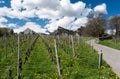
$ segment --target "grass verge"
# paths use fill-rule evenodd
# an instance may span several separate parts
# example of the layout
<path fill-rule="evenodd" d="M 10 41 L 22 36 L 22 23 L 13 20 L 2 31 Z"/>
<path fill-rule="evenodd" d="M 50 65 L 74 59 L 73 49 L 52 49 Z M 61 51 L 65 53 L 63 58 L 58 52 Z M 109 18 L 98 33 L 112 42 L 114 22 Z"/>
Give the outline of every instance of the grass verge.
<path fill-rule="evenodd" d="M 113 40 L 102 40 L 104 41 L 100 41 L 99 43 L 106 46 L 116 49 L 120 50 L 120 42 L 116 42 L 118 43 L 111 41 Z"/>

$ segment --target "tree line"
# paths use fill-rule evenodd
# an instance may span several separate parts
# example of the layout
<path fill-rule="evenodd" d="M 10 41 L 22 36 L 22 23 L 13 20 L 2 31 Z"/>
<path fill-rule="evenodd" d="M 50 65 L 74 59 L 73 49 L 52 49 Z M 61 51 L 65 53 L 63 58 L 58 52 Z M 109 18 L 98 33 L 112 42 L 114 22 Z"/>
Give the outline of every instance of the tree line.
<path fill-rule="evenodd" d="M 9 35 L 14 34 L 14 33 L 13 29 L 4 28 L 0 27 L 0 37 L 4 35 Z"/>

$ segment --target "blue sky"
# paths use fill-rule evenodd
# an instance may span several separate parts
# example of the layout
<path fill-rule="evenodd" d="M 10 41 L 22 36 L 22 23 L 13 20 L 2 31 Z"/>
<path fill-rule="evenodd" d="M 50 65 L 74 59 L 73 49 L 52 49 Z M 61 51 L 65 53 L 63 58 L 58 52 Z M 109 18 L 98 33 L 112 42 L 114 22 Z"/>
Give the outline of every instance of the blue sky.
<path fill-rule="evenodd" d="M 107 17 L 114 16 L 120 14 L 120 7 L 119 9 L 120 5 L 120 0 L 70 0 L 72 4 L 73 3 L 78 2 L 78 1 L 82 1 L 86 3 L 86 5 L 91 5 L 92 9 L 93 8 L 97 5 L 104 3 L 106 3 L 107 7 L 107 11 L 108 11 Z M 0 6 L 0 7 L 7 6 L 5 7 L 10 7 L 10 1 L 12 0 L 0 0 L 0 2 L 4 2 L 5 3 L 1 3 Z"/>
<path fill-rule="evenodd" d="M 5 7 L 10 7 L 10 0 L 0 0 L 0 4 L 1 2 L 0 7 L 7 6 Z"/>
<path fill-rule="evenodd" d="M 45 33 L 48 29 L 48 31 L 52 32 L 58 28 L 58 26 L 60 26 L 70 30 L 75 30 L 79 28 L 81 27 L 79 26 L 85 26 L 85 22 L 86 24 L 89 18 L 87 17 L 91 11 L 96 12 L 107 14 L 106 15 L 107 20 L 109 17 L 114 16 L 120 14 L 120 4 L 119 6 L 120 0 L 112 1 L 114 0 L 0 0 L 0 27 L 5 27 L 9 28 L 14 29 L 14 31 L 18 33 L 26 29 L 27 28 L 29 28 L 37 32 L 40 32 Z"/>
<path fill-rule="evenodd" d="M 106 4 L 108 13 L 107 16 L 108 19 L 110 16 L 114 16 L 120 14 L 120 7 L 119 9 L 120 5 L 120 0 L 71 0 L 71 2 L 82 1 L 86 3 L 87 5 L 91 4 L 92 9 L 93 8 L 98 5 L 104 3 Z"/>

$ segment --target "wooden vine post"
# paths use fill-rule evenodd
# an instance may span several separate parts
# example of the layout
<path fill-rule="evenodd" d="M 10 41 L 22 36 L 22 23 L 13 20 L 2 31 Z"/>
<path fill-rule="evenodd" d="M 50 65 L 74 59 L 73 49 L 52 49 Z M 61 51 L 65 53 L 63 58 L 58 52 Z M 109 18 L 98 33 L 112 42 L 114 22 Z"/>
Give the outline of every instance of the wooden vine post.
<path fill-rule="evenodd" d="M 18 60 L 17 73 L 17 79 L 20 79 L 20 70 L 21 72 L 20 67 L 20 61 L 21 63 L 20 59 L 21 61 L 20 54 L 20 35 L 18 33 Z"/>
<path fill-rule="evenodd" d="M 73 53 L 73 57 L 75 57 L 75 53 L 74 44 L 73 36 L 71 36 L 72 48 Z"/>
<path fill-rule="evenodd" d="M 61 76 L 60 68 L 60 64 L 58 54 L 57 50 L 56 39 L 54 41 L 55 47 L 56 59 L 58 72 L 59 76 Z"/>
<path fill-rule="evenodd" d="M 7 37 L 5 33 L 5 56 L 7 59 Z"/>
<path fill-rule="evenodd" d="M 80 38 L 78 34 L 77 38 L 78 36 L 78 48 L 80 45 Z"/>
<path fill-rule="evenodd" d="M 8 79 L 13 79 L 12 76 L 12 70 L 10 65 L 9 72 Z"/>

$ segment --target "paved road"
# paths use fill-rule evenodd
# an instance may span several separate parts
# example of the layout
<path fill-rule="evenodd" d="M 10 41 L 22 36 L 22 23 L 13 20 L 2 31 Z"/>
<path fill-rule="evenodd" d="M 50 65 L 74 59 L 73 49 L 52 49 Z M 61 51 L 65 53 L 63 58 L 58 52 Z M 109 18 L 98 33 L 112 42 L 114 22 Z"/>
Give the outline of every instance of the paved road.
<path fill-rule="evenodd" d="M 91 45 L 92 46 L 94 46 L 92 47 L 100 53 L 102 49 L 103 56 L 103 59 L 111 66 L 113 70 L 119 77 L 120 79 L 120 51 L 112 48 L 109 48 L 109 47 L 98 44 L 96 44 L 94 40 L 92 40 L 87 43 Z"/>

